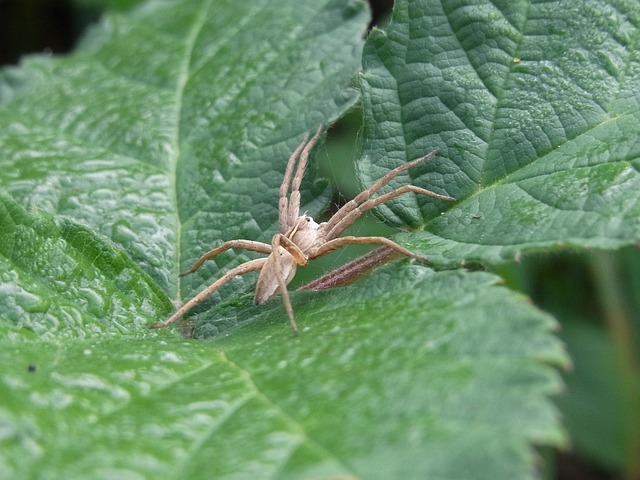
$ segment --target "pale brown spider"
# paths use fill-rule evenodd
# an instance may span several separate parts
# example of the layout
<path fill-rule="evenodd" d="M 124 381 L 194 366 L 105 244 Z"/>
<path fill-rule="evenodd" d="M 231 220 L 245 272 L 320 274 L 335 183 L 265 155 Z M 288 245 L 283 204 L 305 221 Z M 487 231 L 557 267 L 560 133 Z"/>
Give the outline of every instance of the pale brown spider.
<path fill-rule="evenodd" d="M 310 152 L 322 134 L 322 126 L 309 141 L 309 132 L 290 157 L 280 189 L 279 210 L 280 232 L 274 235 L 270 245 L 262 242 L 240 239 L 227 241 L 202 256 L 188 271 L 181 273 L 180 277 L 194 272 L 206 261 L 229 249 L 236 248 L 266 254 L 266 258 L 253 259 L 233 268 L 182 306 L 169 318 L 163 322 L 153 325 L 149 328 L 161 328 L 172 324 L 214 292 L 235 277 L 260 269 L 254 297 L 254 304 L 263 304 L 279 290 L 294 333 L 298 333 L 287 286 L 294 276 L 297 266 L 305 266 L 309 260 L 325 255 L 346 245 L 357 244 L 378 244 L 389 248 L 403 255 L 420 260 L 425 260 L 387 238 L 377 236 L 357 237 L 352 236 L 338 237 L 365 212 L 402 194 L 412 192 L 447 201 L 455 199 L 410 184 L 399 187 L 375 198 L 370 198 L 400 173 L 434 156 L 433 152 L 395 168 L 343 206 L 326 222 L 318 224 L 308 215 L 299 215 L 300 201 L 300 186 L 307 164 Z M 297 162 L 296 176 L 292 175 Z"/>

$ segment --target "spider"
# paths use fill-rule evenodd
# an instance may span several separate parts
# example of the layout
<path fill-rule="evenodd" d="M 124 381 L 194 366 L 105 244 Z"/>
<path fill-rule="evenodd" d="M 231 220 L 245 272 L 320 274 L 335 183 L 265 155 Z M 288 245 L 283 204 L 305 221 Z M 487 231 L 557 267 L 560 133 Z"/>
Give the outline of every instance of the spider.
<path fill-rule="evenodd" d="M 243 239 L 230 240 L 202 255 L 189 270 L 180 273 L 180 277 L 193 273 L 205 262 L 230 249 L 242 249 L 267 255 L 268 256 L 248 261 L 230 270 L 187 302 L 165 321 L 153 325 L 149 328 L 163 328 L 175 322 L 210 295 L 235 277 L 260 269 L 255 291 L 254 304 L 263 304 L 278 292 L 282 295 L 283 301 L 293 333 L 297 335 L 297 328 L 287 286 L 293 278 L 298 266 L 305 266 L 309 260 L 320 257 L 344 246 L 354 244 L 376 244 L 393 250 L 405 256 L 420 260 L 424 259 L 389 239 L 377 236 L 339 236 L 365 212 L 402 194 L 412 192 L 447 201 L 454 201 L 452 197 L 438 194 L 411 184 L 404 185 L 374 198 L 371 197 L 399 174 L 434 156 L 433 152 L 395 168 L 343 206 L 327 221 L 319 224 L 306 214 L 299 215 L 300 203 L 300 187 L 310 152 L 323 133 L 322 125 L 309 140 L 310 132 L 306 133 L 301 144 L 297 147 L 289 159 L 280 189 L 279 210 L 280 231 L 273 236 L 271 244 Z"/>

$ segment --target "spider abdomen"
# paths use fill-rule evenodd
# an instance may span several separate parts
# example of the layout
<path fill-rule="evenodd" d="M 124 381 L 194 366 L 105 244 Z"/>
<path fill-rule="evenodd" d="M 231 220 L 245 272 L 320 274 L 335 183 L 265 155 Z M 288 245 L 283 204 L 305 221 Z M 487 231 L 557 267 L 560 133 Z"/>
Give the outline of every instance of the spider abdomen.
<path fill-rule="evenodd" d="M 259 305 L 264 303 L 274 296 L 278 289 L 279 285 L 276 275 L 275 258 L 276 252 L 272 252 L 269 256 L 264 266 L 260 271 L 255 290 L 254 297 L 254 304 Z M 287 286 L 295 275 L 297 266 L 295 260 L 291 254 L 282 247 L 278 247 L 280 256 L 279 261 L 282 275 Z"/>

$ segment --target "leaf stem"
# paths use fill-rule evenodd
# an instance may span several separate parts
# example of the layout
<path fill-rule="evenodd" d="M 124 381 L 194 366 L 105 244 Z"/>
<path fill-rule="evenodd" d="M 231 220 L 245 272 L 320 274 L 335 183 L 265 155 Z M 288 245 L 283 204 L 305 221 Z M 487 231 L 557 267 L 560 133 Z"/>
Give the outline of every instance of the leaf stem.
<path fill-rule="evenodd" d="M 596 252 L 591 257 L 591 266 L 595 278 L 594 282 L 600 299 L 607 329 L 614 345 L 622 383 L 622 392 L 628 406 L 628 427 L 626 431 L 626 470 L 623 478 L 630 480 L 640 479 L 640 363 L 634 340 L 636 336 L 633 330 L 633 322 L 629 305 L 621 287 L 623 285 L 621 272 L 620 255 L 612 252 Z"/>

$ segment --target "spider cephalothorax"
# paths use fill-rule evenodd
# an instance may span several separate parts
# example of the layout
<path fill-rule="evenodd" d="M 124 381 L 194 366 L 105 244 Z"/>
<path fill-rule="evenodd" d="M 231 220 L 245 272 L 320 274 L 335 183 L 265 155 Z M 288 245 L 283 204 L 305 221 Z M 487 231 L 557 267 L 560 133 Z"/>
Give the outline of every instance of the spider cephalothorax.
<path fill-rule="evenodd" d="M 402 254 L 419 260 L 423 259 L 388 238 L 373 236 L 365 237 L 339 236 L 365 212 L 404 193 L 412 192 L 451 202 L 455 199 L 410 184 L 402 186 L 374 198 L 371 197 L 402 172 L 433 156 L 434 152 L 395 168 L 343 206 L 326 222 L 318 224 L 309 215 L 299 215 L 300 203 L 300 186 L 308 161 L 309 153 L 320 137 L 323 130 L 321 126 L 310 140 L 307 132 L 302 142 L 290 157 L 280 189 L 279 212 L 280 232 L 275 234 L 270 244 L 247 240 L 231 240 L 206 253 L 187 271 L 180 274 L 182 276 L 195 272 L 204 262 L 229 249 L 236 248 L 267 254 L 267 257 L 248 261 L 232 269 L 181 307 L 168 320 L 151 326 L 151 328 L 162 328 L 176 321 L 211 294 L 235 277 L 256 270 L 260 270 L 253 301 L 257 304 L 264 303 L 280 291 L 293 331 L 298 332 L 287 287 L 294 276 L 297 267 L 306 265 L 309 260 L 325 255 L 346 245 L 355 244 L 376 244 L 390 248 Z"/>

